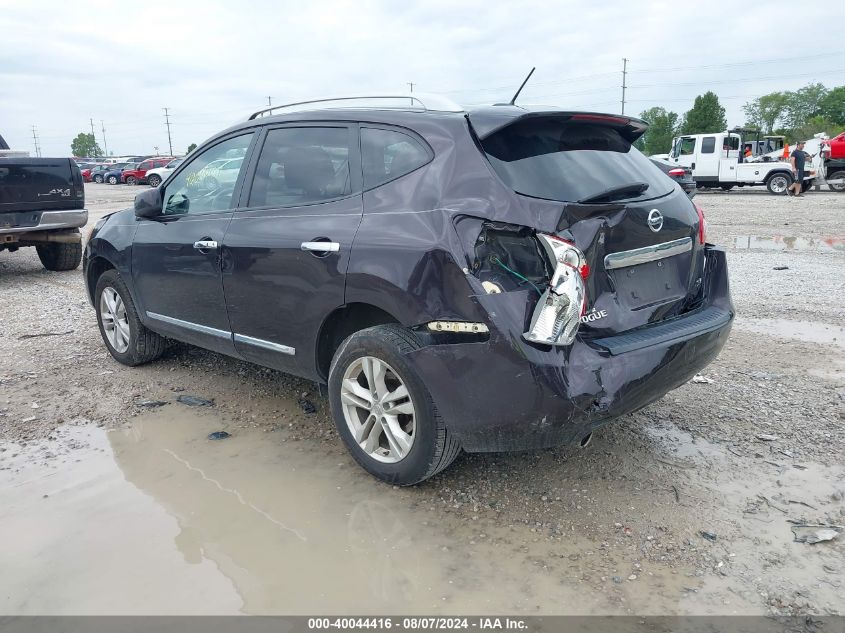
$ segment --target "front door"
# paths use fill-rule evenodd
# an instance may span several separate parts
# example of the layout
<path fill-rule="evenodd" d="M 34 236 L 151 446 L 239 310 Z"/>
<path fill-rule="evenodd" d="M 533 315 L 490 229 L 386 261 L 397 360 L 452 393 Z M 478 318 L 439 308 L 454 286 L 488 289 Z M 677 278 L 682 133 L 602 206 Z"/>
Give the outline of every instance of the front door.
<path fill-rule="evenodd" d="M 223 183 L 209 177 L 208 165 L 223 158 L 243 158 L 249 151 L 255 134 L 251 132 L 222 140 L 199 153 L 166 183 L 162 192 L 163 212 L 159 218 L 141 220 L 133 242 L 132 257 L 132 274 L 144 320 L 156 331 L 186 342 L 224 353 L 235 354 L 222 288 L 220 249 L 237 200 L 235 196 L 240 186 L 239 178 Z"/>
<path fill-rule="evenodd" d="M 294 124 L 267 129 L 251 181 L 250 191 L 241 197 L 247 203 L 236 211 L 224 240 L 223 287 L 236 348 L 241 356 L 256 363 L 308 377 L 315 377 L 317 339 L 320 327 L 327 315 L 344 304 L 345 278 L 352 242 L 362 217 L 361 173 L 356 125 L 342 123 Z"/>

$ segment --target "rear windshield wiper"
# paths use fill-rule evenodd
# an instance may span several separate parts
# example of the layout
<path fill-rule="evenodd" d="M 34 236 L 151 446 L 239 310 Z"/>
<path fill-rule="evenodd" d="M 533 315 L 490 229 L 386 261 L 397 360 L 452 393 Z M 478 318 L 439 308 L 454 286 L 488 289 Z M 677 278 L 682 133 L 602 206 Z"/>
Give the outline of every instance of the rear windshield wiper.
<path fill-rule="evenodd" d="M 649 188 L 649 184 L 642 182 L 636 182 L 611 188 L 594 195 L 578 200 L 579 203 L 585 203 L 609 201 L 621 199 L 628 197 L 634 197 L 643 193 Z"/>

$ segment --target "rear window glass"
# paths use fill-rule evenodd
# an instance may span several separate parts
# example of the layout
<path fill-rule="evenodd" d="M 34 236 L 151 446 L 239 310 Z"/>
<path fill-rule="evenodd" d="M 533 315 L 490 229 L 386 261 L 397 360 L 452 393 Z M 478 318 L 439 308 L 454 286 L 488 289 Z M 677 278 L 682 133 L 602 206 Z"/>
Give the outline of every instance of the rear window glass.
<path fill-rule="evenodd" d="M 714 153 L 715 149 L 715 137 L 703 137 L 702 142 L 701 153 Z"/>
<path fill-rule="evenodd" d="M 518 193 L 537 198 L 564 201 L 581 201 L 614 189 L 638 183 L 648 184 L 648 188 L 636 198 L 645 199 L 664 195 L 672 191 L 674 185 L 661 170 L 635 148 L 611 126 L 592 123 L 574 122 L 552 118 L 521 120 L 493 134 L 481 143 L 494 169 L 504 182 Z"/>

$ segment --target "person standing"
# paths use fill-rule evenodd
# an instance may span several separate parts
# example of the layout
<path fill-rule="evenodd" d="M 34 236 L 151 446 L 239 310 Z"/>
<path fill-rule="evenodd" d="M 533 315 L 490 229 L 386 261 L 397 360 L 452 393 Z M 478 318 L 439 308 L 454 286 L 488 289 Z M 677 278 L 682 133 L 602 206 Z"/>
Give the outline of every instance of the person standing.
<path fill-rule="evenodd" d="M 793 175 L 795 179 L 792 185 L 787 189 L 787 193 L 792 192 L 793 196 L 800 197 L 803 183 L 806 172 L 806 161 L 811 158 L 810 155 L 803 151 L 805 144 L 802 140 L 796 144 L 796 148 L 792 153 L 790 159 Z"/>

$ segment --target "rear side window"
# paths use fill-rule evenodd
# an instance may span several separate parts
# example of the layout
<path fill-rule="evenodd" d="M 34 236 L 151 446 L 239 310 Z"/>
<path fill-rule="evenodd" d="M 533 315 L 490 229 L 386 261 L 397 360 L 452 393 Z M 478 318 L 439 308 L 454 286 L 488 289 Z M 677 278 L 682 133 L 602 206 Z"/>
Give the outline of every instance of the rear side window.
<path fill-rule="evenodd" d="M 151 168 L 152 167 L 152 163 L 147 161 L 143 161 L 138 167 L 139 170 L 146 170 Z"/>
<path fill-rule="evenodd" d="M 415 138 L 399 131 L 373 128 L 361 128 L 361 141 L 363 165 L 364 189 L 370 189 L 411 172 L 428 163 L 431 157 L 429 151 Z"/>
<path fill-rule="evenodd" d="M 715 137 L 704 137 L 702 140 L 701 153 L 709 154 L 714 153 L 715 149 Z"/>
<path fill-rule="evenodd" d="M 268 132 L 259 159 L 248 203 L 249 207 L 260 206 L 298 206 L 322 202 L 351 194 L 349 131 L 346 127 L 303 127 L 275 129 Z"/>
<path fill-rule="evenodd" d="M 650 198 L 664 195 L 672 191 L 674 184 L 662 171 L 636 149 L 613 126 L 548 117 L 522 120 L 508 126 L 483 140 L 482 145 L 494 169 L 503 181 L 515 191 L 523 195 L 544 199 L 575 202 L 590 199 L 612 190 L 642 184 L 649 186 L 637 197 Z"/>

